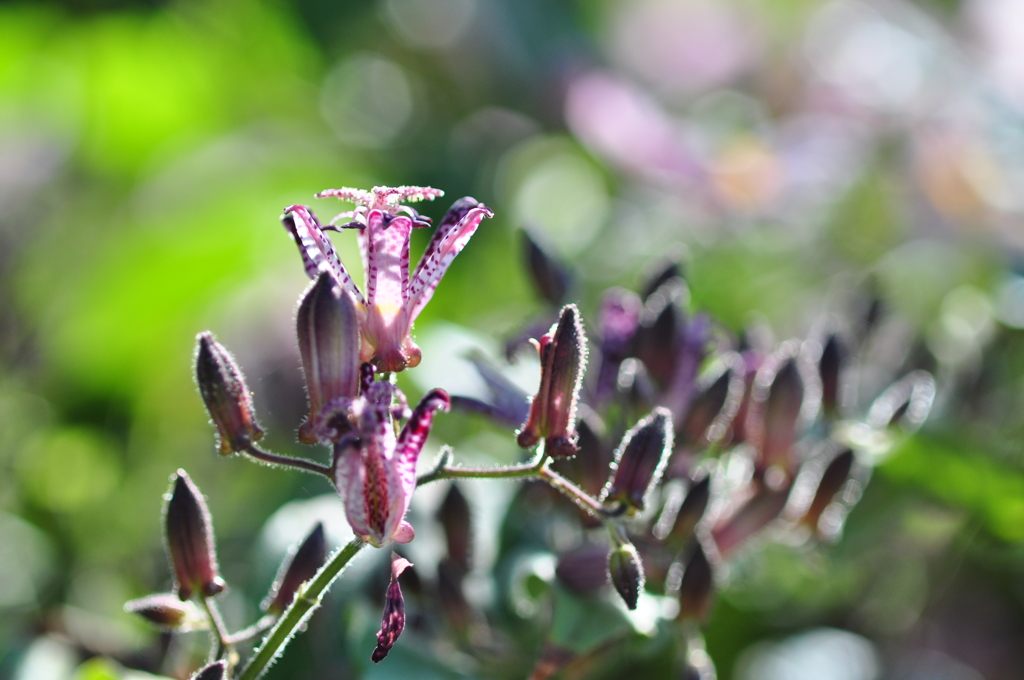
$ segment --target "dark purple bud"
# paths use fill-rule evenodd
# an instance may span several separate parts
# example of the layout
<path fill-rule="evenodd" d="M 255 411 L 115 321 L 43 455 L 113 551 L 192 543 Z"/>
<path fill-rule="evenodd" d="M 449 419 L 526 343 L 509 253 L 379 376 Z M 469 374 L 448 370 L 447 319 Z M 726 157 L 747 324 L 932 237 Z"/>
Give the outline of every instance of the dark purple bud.
<path fill-rule="evenodd" d="M 184 470 L 179 469 L 173 479 L 173 489 L 165 510 L 166 536 L 167 546 L 178 585 L 178 596 L 182 601 L 190 599 L 195 591 L 205 596 L 212 596 L 224 590 L 225 584 L 219 575 L 215 552 L 211 517 L 203 497 Z"/>
<path fill-rule="evenodd" d="M 645 581 L 644 569 L 635 547 L 631 543 L 626 542 L 614 545 L 608 557 L 608 571 L 611 582 L 630 610 L 636 609 L 640 593 L 643 589 Z"/>
<path fill-rule="evenodd" d="M 183 631 L 192 629 L 205 621 L 202 614 L 192 602 L 181 601 L 175 593 L 158 593 L 127 602 L 124 607 L 126 611 L 137 614 L 153 624 L 163 629 Z"/>
<path fill-rule="evenodd" d="M 745 391 L 744 362 L 737 353 L 728 353 L 719 359 L 716 366 L 699 380 L 696 387 L 696 394 L 679 430 L 681 437 L 686 445 L 700 449 L 721 439 L 726 433 L 740 406 Z"/>
<path fill-rule="evenodd" d="M 840 417 L 841 380 L 843 368 L 846 361 L 846 351 L 837 334 L 832 334 L 827 339 L 822 349 L 821 355 L 818 361 L 818 370 L 821 382 L 823 415 L 830 420 Z"/>
<path fill-rule="evenodd" d="M 263 610 L 273 614 L 280 614 L 290 605 L 301 585 L 315 576 L 326 561 L 327 553 L 324 528 L 319 521 L 314 528 L 298 547 L 284 560 L 267 597 L 262 604 Z"/>
<path fill-rule="evenodd" d="M 528 416 L 530 403 L 528 394 L 517 385 L 508 379 L 489 361 L 480 352 L 474 352 L 467 357 L 485 383 L 491 398 L 491 403 L 481 407 L 482 402 L 472 403 L 476 401 L 469 398 L 458 398 L 467 402 L 461 405 L 467 409 L 487 415 L 501 424 L 515 428 L 522 424 Z M 455 398 L 453 396 L 453 406 L 456 406 Z"/>
<path fill-rule="evenodd" d="M 227 676 L 227 661 L 221 660 L 206 666 L 197 672 L 190 680 L 224 680 Z"/>
<path fill-rule="evenodd" d="M 630 513 L 644 509 L 647 492 L 657 483 L 673 446 L 673 431 L 670 412 L 666 408 L 658 407 L 635 425 L 624 437 L 616 452 L 612 466 L 612 475 L 602 494 L 601 500 L 606 503 L 616 501 L 624 504 Z"/>
<path fill-rule="evenodd" d="M 398 579 L 404 570 L 412 565 L 405 559 L 393 554 L 392 563 L 391 580 L 387 591 L 381 629 L 377 634 L 378 644 L 371 656 L 373 662 L 378 663 L 385 658 L 405 628 L 405 610 L 404 601 Z"/>
<path fill-rule="evenodd" d="M 684 320 L 680 305 L 685 303 L 689 296 L 688 288 L 682 279 L 674 278 L 666 282 L 647 298 L 641 317 L 635 340 L 636 357 L 642 361 L 653 380 L 664 390 L 670 385 L 675 374 L 684 328 Z"/>
<path fill-rule="evenodd" d="M 762 365 L 755 378 L 751 393 L 751 405 L 747 420 L 747 434 L 758 453 L 759 459 L 757 465 L 759 472 L 777 464 L 790 475 L 793 471 L 795 461 L 790 453 L 799 436 L 799 422 L 804 400 L 805 388 L 796 358 L 784 352 Z"/>
<path fill-rule="evenodd" d="M 583 593 L 594 592 L 607 584 L 609 577 L 609 557 L 607 549 L 602 545 L 591 543 L 586 543 L 574 549 L 559 555 L 555 573 L 556 577 L 569 588 L 575 591 Z"/>
<path fill-rule="evenodd" d="M 444 530 L 447 542 L 448 556 L 467 573 L 471 567 L 472 531 L 470 509 L 468 502 L 456 484 L 452 483 L 449 491 L 437 512 L 437 518 Z"/>
<path fill-rule="evenodd" d="M 669 261 L 663 263 L 648 276 L 642 287 L 640 297 L 645 301 L 666 282 L 675 279 L 682 279 L 683 275 L 682 268 L 679 262 L 673 261 Z"/>
<path fill-rule="evenodd" d="M 679 588 L 679 620 L 694 619 L 701 622 L 706 618 L 714 595 L 714 578 L 712 566 L 704 550 L 699 541 L 693 541 L 686 560 Z"/>
<path fill-rule="evenodd" d="M 931 374 L 925 371 L 914 371 L 890 386 L 872 403 L 867 415 L 868 424 L 876 428 L 882 428 L 896 426 L 905 431 L 915 431 L 927 418 L 935 398 L 936 388 L 935 381 Z"/>
<path fill-rule="evenodd" d="M 572 283 L 572 275 L 567 267 L 547 254 L 528 232 L 523 230 L 523 249 L 527 266 L 534 284 L 541 297 L 554 306 L 561 305 L 566 298 Z"/>
<path fill-rule="evenodd" d="M 360 335 L 358 318 L 352 298 L 340 288 L 334 277 L 324 269 L 303 294 L 298 309 L 296 323 L 299 349 L 310 403 L 310 414 L 299 430 L 299 440 L 307 444 L 317 443 L 325 436 L 334 441 L 351 429 L 347 414 L 347 404 L 359 394 L 360 382 Z"/>
<path fill-rule="evenodd" d="M 854 460 L 854 452 L 848 448 L 832 458 L 823 472 L 812 500 L 802 520 L 803 523 L 816 530 L 820 519 L 825 510 L 849 478 Z"/>
<path fill-rule="evenodd" d="M 690 486 L 675 512 L 674 518 L 669 513 L 672 508 L 666 507 L 664 516 L 660 518 L 656 530 L 656 536 L 667 542 L 674 544 L 678 546 L 684 544 L 692 535 L 697 525 L 706 512 L 711 494 L 711 478 L 710 474 L 706 474 Z"/>
<path fill-rule="evenodd" d="M 537 343 L 540 354 L 541 376 L 539 389 L 530 406 L 529 416 L 516 438 L 522 448 L 529 448 L 544 439 L 546 453 L 553 457 L 573 456 L 577 451 L 575 424 L 577 403 L 586 361 L 587 345 L 579 313 L 575 305 L 570 304 L 563 308 L 558 323 Z"/>
<path fill-rule="evenodd" d="M 765 484 L 756 484 L 752 496 L 735 511 L 721 520 L 711 532 L 720 555 L 726 558 L 743 542 L 758 532 L 779 516 L 786 504 L 792 484 L 783 479 L 783 485 L 777 488 L 773 488 Z"/>
<path fill-rule="evenodd" d="M 245 384 L 242 374 L 233 358 L 225 348 L 214 340 L 211 332 L 207 331 L 197 335 L 197 350 L 195 366 L 197 383 L 207 410 L 218 432 L 220 453 L 226 455 L 244 450 L 263 436 L 263 431 L 256 420 L 250 393 Z"/>
<path fill-rule="evenodd" d="M 600 364 L 596 389 L 599 400 L 615 392 L 619 368 L 622 362 L 633 353 L 633 342 L 638 326 L 643 304 L 635 293 L 621 288 L 610 288 L 602 296 L 598 319 L 598 330 L 600 341 Z"/>

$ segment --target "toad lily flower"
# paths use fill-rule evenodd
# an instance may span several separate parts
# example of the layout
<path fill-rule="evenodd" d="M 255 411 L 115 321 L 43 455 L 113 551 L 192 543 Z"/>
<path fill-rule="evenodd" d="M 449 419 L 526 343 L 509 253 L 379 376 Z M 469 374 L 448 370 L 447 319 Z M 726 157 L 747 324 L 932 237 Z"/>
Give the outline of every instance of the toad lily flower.
<path fill-rule="evenodd" d="M 413 274 L 409 274 L 411 229 L 429 226 L 430 221 L 402 203 L 430 200 L 443 195 L 442 191 L 427 187 L 376 187 L 370 191 L 348 188 L 327 190 L 316 195 L 320 198 L 333 197 L 356 204 L 354 210 L 339 214 L 329 225 L 322 225 L 308 207 L 297 205 L 286 207 L 282 220 L 298 246 L 309 278 L 316 278 L 323 267 L 332 275 L 341 289 L 351 297 L 358 311 L 361 334 L 360 361 L 373 363 L 380 372 L 400 371 L 419 364 L 421 352 L 411 338 L 413 323 L 430 299 L 439 282 L 457 254 L 464 248 L 484 217 L 494 216 L 491 210 L 468 196 L 456 201 L 441 221 Z M 365 296 L 354 283 L 324 231 L 357 228 L 365 275 Z M 335 222 L 349 220 L 339 226 Z"/>
<path fill-rule="evenodd" d="M 394 422 L 395 411 L 406 411 L 401 398 L 398 407 L 393 406 L 394 398 L 401 394 L 393 384 L 382 381 L 368 386 L 352 407 L 356 428 L 337 443 L 334 450 L 334 468 L 335 484 L 345 503 L 347 518 L 354 532 L 363 540 L 379 548 L 392 542 L 407 543 L 414 538 L 413 527 L 404 519 L 416 486 L 416 463 L 431 428 L 434 412 L 438 409 L 448 410 L 451 402 L 445 390 L 435 389 L 428 393 L 415 408 L 401 432 L 396 438 Z"/>

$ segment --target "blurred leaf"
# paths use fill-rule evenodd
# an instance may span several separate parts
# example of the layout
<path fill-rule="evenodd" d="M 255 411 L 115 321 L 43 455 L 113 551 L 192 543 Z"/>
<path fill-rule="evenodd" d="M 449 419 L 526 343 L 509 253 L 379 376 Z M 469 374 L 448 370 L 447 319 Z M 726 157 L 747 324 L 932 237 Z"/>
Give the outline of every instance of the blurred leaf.
<path fill-rule="evenodd" d="M 558 646 L 582 654 L 593 651 L 601 645 L 620 637 L 624 637 L 633 631 L 633 626 L 621 608 L 600 597 L 589 597 L 576 594 L 556 583 L 552 588 L 554 613 L 548 640 Z"/>

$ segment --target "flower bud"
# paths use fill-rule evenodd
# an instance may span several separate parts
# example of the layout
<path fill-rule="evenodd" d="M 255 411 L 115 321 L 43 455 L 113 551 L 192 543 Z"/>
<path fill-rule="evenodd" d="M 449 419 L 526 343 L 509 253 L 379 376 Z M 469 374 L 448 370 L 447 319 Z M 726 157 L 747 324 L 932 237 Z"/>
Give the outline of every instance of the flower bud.
<path fill-rule="evenodd" d="M 640 593 L 644 586 L 645 579 L 643 567 L 639 556 L 634 546 L 628 542 L 618 542 L 613 546 L 608 559 L 608 570 L 611 582 L 630 610 L 636 609 Z"/>
<path fill-rule="evenodd" d="M 351 297 L 341 289 L 328 271 L 324 269 L 302 295 L 297 314 L 296 323 L 299 349 L 310 403 L 310 414 L 299 430 L 299 441 L 308 444 L 316 443 L 323 437 L 334 440 L 348 432 L 350 427 L 347 415 L 348 401 L 358 396 L 360 383 L 360 338 L 358 317 Z"/>
<path fill-rule="evenodd" d="M 636 356 L 642 361 L 651 377 L 663 390 L 670 386 L 675 375 L 683 339 L 685 320 L 681 307 L 689 299 L 689 291 L 684 279 L 676 277 L 666 281 L 646 299 L 635 338 Z"/>
<path fill-rule="evenodd" d="M 605 291 L 601 300 L 598 321 L 600 353 L 600 365 L 595 389 L 599 400 L 603 400 L 615 392 L 619 370 L 622 362 L 632 354 L 634 337 L 638 327 L 642 305 L 639 297 L 631 291 L 619 288 L 612 288 Z"/>
<path fill-rule="evenodd" d="M 825 343 L 818 361 L 818 370 L 821 382 L 822 394 L 821 398 L 823 415 L 829 419 L 834 419 L 840 416 L 841 380 L 843 367 L 846 360 L 846 351 L 837 334 L 831 334 Z"/>
<path fill-rule="evenodd" d="M 214 546 L 211 517 L 202 495 L 184 470 L 179 469 L 173 479 L 173 490 L 165 511 L 166 533 L 167 546 L 178 586 L 178 596 L 182 601 L 190 599 L 195 591 L 206 596 L 212 596 L 224 590 L 225 584 L 219 575 Z"/>
<path fill-rule="evenodd" d="M 630 512 L 644 509 L 647 492 L 657 483 L 673 446 L 673 432 L 670 412 L 662 407 L 658 407 L 627 432 L 615 454 L 611 477 L 602 494 L 602 502 L 617 501 L 625 504 Z"/>
<path fill-rule="evenodd" d="M 693 541 L 692 549 L 686 560 L 682 577 L 679 588 L 679 607 L 678 620 L 691 619 L 703 620 L 707 615 L 714 593 L 714 582 L 712 566 L 704 550 L 699 541 Z"/>
<path fill-rule="evenodd" d="M 405 612 L 404 601 L 398 579 L 402 572 L 412 565 L 406 559 L 399 557 L 393 553 L 391 580 L 387 591 L 381 629 L 377 634 L 378 644 L 371 656 L 371 660 L 377 663 L 384 659 L 405 628 Z"/>
<path fill-rule="evenodd" d="M 586 339 L 576 305 L 569 304 L 563 308 L 558 322 L 537 344 L 540 353 L 541 377 L 539 389 L 530 406 L 529 417 L 518 434 L 517 441 L 521 447 L 528 448 L 537 444 L 541 439 L 545 440 L 545 451 L 552 457 L 573 456 L 577 451 L 575 425 L 577 401 L 581 387 L 587 352 Z"/>
<path fill-rule="evenodd" d="M 568 293 L 572 283 L 572 274 L 563 263 L 557 261 L 544 251 L 528 231 L 523 230 L 523 248 L 527 266 L 538 293 L 553 306 L 557 306 L 563 303 Z"/>
<path fill-rule="evenodd" d="M 754 535 L 779 516 L 786 504 L 791 488 L 791 480 L 783 480 L 784 485 L 779 488 L 773 488 L 765 484 L 756 484 L 753 495 L 734 512 L 726 517 L 717 524 L 712 532 L 718 551 L 723 557 L 727 556 L 744 541 Z"/>
<path fill-rule="evenodd" d="M 813 498 L 802 520 L 806 524 L 813 529 L 817 528 L 821 516 L 832 500 L 849 478 L 854 460 L 854 452 L 848 448 L 832 458 L 825 469 L 819 481 Z"/>
<path fill-rule="evenodd" d="M 609 577 L 609 556 L 604 546 L 594 543 L 586 543 L 559 555 L 555 571 L 556 578 L 563 584 L 572 590 L 582 593 L 594 592 L 607 584 Z"/>
<path fill-rule="evenodd" d="M 227 676 L 227 661 L 221 660 L 206 666 L 197 672 L 190 680 L 224 680 Z"/>
<path fill-rule="evenodd" d="M 911 373 L 890 386 L 872 403 L 867 415 L 867 423 L 875 428 L 898 427 L 906 431 L 913 431 L 919 428 L 927 417 L 934 401 L 936 390 L 934 378 L 927 371 L 919 370 Z"/>
<path fill-rule="evenodd" d="M 319 521 L 311 532 L 283 563 L 267 597 L 262 604 L 263 609 L 272 614 L 281 614 L 291 603 L 299 587 L 314 576 L 326 561 L 327 555 L 324 528 Z"/>
<path fill-rule="evenodd" d="M 437 513 L 437 518 L 444 530 L 446 536 L 448 555 L 456 565 L 460 567 L 463 573 L 467 573 L 471 567 L 472 528 L 469 504 L 457 485 L 453 482 Z"/>
<path fill-rule="evenodd" d="M 203 615 L 193 603 L 188 601 L 182 602 L 178 596 L 172 593 L 160 593 L 129 601 L 124 606 L 126 611 L 137 614 L 151 623 L 165 630 L 186 631 L 195 629 L 206 623 Z"/>
<path fill-rule="evenodd" d="M 757 468 L 762 471 L 774 465 L 780 465 L 788 474 L 792 473 L 793 461 L 791 453 L 799 434 L 800 417 L 804 401 L 805 387 L 796 358 L 783 354 L 769 361 L 758 370 L 752 389 L 750 410 L 748 414 L 747 433 L 759 454 Z"/>
<path fill-rule="evenodd" d="M 660 519 L 656 528 L 656 537 L 679 546 L 688 540 L 707 509 L 711 493 L 711 474 L 705 474 L 702 478 L 692 484 L 686 493 L 675 514 L 674 518 L 669 515 L 664 520 Z"/>
<path fill-rule="evenodd" d="M 720 439 L 725 435 L 730 424 L 737 413 L 745 391 L 745 364 L 741 356 L 736 353 L 727 353 L 714 363 L 712 368 L 699 379 L 696 386 L 697 391 L 679 430 L 680 436 L 689 447 L 702 448 Z"/>
<path fill-rule="evenodd" d="M 198 345 L 195 366 L 197 383 L 207 410 L 219 434 L 219 451 L 224 455 L 245 450 L 248 446 L 262 438 L 264 433 L 256 420 L 250 394 L 246 386 L 241 372 L 229 352 L 215 340 L 210 332 L 206 331 L 197 335 Z"/>

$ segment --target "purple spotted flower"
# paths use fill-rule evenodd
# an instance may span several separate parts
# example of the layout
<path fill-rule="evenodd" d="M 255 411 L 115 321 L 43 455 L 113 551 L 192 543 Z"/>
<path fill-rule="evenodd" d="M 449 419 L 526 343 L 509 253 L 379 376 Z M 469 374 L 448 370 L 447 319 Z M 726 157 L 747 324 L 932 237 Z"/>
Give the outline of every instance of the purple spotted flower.
<path fill-rule="evenodd" d="M 345 503 L 347 518 L 354 532 L 363 540 L 379 548 L 392 542 L 407 543 L 414 538 L 413 527 L 404 519 L 416 486 L 416 463 L 431 427 L 434 413 L 438 408 L 448 410 L 451 401 L 444 390 L 436 389 L 428 393 L 415 408 L 401 431 L 396 437 L 394 419 L 405 411 L 404 398 L 394 385 L 383 380 L 367 386 L 362 397 L 353 403 L 355 429 L 335 444 L 334 455 L 335 484 Z"/>
<path fill-rule="evenodd" d="M 402 203 L 430 200 L 443 195 L 442 191 L 427 187 L 375 187 L 370 191 L 348 188 L 325 190 L 316 197 L 334 197 L 355 204 L 355 209 L 337 215 L 329 225 L 322 225 L 308 207 L 297 205 L 286 207 L 282 220 L 298 245 L 310 278 L 316 278 L 321 270 L 326 270 L 336 279 L 340 288 L 351 297 L 357 310 L 361 335 L 360 360 L 371 363 L 381 372 L 400 371 L 419 364 L 421 353 L 410 334 L 415 320 L 431 298 L 435 289 L 456 255 L 464 248 L 484 217 L 493 216 L 492 210 L 469 197 L 457 200 L 441 221 L 415 271 L 410 275 L 410 238 L 412 228 L 428 227 L 431 221 Z M 354 283 L 324 231 L 357 228 L 365 275 L 365 296 Z"/>

